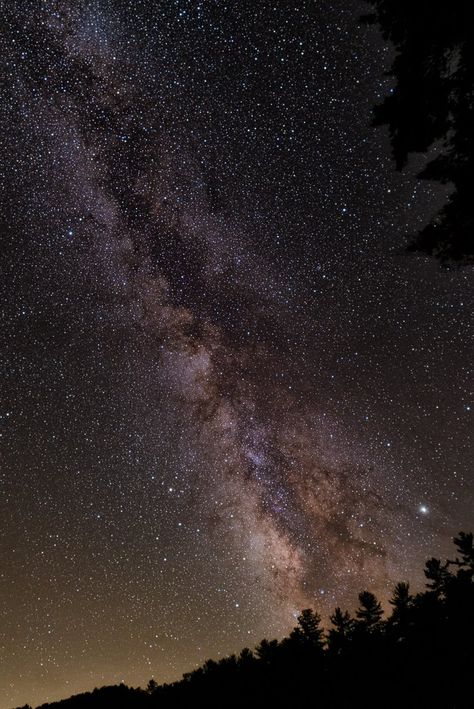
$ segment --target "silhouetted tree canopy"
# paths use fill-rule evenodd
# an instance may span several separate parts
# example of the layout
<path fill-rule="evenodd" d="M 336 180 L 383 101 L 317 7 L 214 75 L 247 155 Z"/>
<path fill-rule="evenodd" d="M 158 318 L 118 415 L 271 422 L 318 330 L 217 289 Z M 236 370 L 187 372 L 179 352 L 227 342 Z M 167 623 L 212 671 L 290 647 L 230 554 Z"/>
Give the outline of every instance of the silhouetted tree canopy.
<path fill-rule="evenodd" d="M 308 647 L 318 648 L 323 647 L 324 635 L 324 631 L 321 626 L 321 618 L 319 614 L 310 609 L 304 609 L 297 618 L 298 624 L 290 635 L 290 640 Z"/>
<path fill-rule="evenodd" d="M 461 533 L 455 539 L 456 555 L 453 560 L 428 559 L 424 570 L 427 581 L 427 590 L 411 595 L 408 583 L 401 582 L 396 585 L 389 603 L 392 612 L 384 620 L 382 606 L 373 593 L 365 591 L 360 594 L 356 617 L 338 607 L 330 617 L 332 627 L 325 635 L 318 612 L 304 609 L 298 617 L 295 629 L 283 640 L 262 640 L 254 652 L 248 648 L 218 661 L 208 660 L 199 668 L 184 675 L 181 680 L 169 685 L 150 680 L 146 689 L 134 689 L 123 685 L 101 688 L 51 705 L 43 705 L 40 709 L 184 709 L 200 707 L 209 709 L 226 708 L 309 707 L 333 709 L 400 709 L 472 709 L 474 702 L 472 671 L 474 663 L 474 561 L 473 534 Z"/>
<path fill-rule="evenodd" d="M 383 613 L 381 605 L 377 600 L 374 594 L 368 591 L 363 591 L 359 596 L 360 607 L 356 612 L 356 617 L 358 618 L 360 626 L 367 630 L 371 630 L 378 624 L 382 617 Z"/>
<path fill-rule="evenodd" d="M 375 110 L 375 125 L 388 125 L 393 153 L 397 168 L 402 170 L 411 152 L 428 152 L 429 160 L 419 177 L 451 185 L 453 190 L 445 206 L 417 236 L 410 248 L 438 257 L 442 261 L 474 261 L 474 221 L 472 201 L 474 187 L 474 39 L 472 33 L 472 0 L 452 0 L 445 2 L 426 0 L 367 0 L 374 12 L 364 17 L 366 22 L 378 24 L 385 39 L 393 43 L 396 53 L 389 75 L 393 76 L 395 83 L 393 91 Z"/>

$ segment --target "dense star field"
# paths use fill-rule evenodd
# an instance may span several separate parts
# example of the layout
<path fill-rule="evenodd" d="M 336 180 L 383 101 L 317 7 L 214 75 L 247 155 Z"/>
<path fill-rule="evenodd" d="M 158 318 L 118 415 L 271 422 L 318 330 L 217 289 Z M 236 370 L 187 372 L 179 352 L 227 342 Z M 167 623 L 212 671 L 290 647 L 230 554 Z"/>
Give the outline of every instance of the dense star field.
<path fill-rule="evenodd" d="M 385 130 L 371 127 L 371 108 L 390 91 L 390 50 L 376 29 L 359 24 L 366 5 L 352 0 L 286 2 L 203 0 L 16 1 L 3 6 L 4 89 L 1 102 L 2 184 L 1 313 L 2 368 L 1 423 L 0 708 L 41 703 L 107 683 L 169 681 L 204 661 L 288 632 L 300 608 L 315 607 L 326 617 L 336 604 L 353 609 L 365 585 L 386 601 L 394 581 L 408 579 L 418 588 L 426 555 L 450 555 L 452 534 L 471 527 L 474 501 L 471 379 L 473 290 L 470 267 L 444 271 L 435 260 L 405 253 L 406 239 L 442 205 L 444 192 L 414 178 L 423 160 L 401 174 L 395 171 Z"/>

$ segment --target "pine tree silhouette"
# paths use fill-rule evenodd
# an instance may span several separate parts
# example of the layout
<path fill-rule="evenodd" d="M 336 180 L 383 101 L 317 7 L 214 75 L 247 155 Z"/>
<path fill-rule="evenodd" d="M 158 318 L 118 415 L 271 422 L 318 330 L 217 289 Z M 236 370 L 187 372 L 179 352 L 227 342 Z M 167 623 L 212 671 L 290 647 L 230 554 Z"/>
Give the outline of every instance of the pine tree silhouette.
<path fill-rule="evenodd" d="M 367 630 L 372 630 L 378 625 L 383 615 L 383 611 L 381 605 L 376 598 L 374 594 L 368 591 L 364 591 L 359 594 L 359 600 L 360 606 L 356 613 L 357 618 L 361 627 Z"/>

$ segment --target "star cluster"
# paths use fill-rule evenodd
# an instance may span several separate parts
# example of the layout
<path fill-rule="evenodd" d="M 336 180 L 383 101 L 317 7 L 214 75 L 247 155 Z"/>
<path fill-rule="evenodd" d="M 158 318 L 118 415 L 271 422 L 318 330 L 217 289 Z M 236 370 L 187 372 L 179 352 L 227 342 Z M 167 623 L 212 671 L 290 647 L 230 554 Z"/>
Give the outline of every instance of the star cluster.
<path fill-rule="evenodd" d="M 371 109 L 392 87 L 384 74 L 391 56 L 376 29 L 359 25 L 364 4 L 352 0 L 285 3 L 212 1 L 24 0 L 6 6 L 2 41 L 6 82 L 1 104 L 2 177 L 2 361 L 0 509 L 1 520 L 0 707 L 49 701 L 105 683 L 169 681 L 205 660 L 289 631 L 300 608 L 314 606 L 326 616 L 337 605 L 354 607 L 358 591 L 368 585 L 385 601 L 394 582 L 405 578 L 421 585 L 420 569 L 427 554 L 444 553 L 454 532 L 472 526 L 472 277 L 470 269 L 443 271 L 434 261 L 404 253 L 405 236 L 420 227 L 443 201 L 444 192 L 416 181 L 417 163 L 402 175 L 393 170 L 386 133 L 371 126 Z"/>

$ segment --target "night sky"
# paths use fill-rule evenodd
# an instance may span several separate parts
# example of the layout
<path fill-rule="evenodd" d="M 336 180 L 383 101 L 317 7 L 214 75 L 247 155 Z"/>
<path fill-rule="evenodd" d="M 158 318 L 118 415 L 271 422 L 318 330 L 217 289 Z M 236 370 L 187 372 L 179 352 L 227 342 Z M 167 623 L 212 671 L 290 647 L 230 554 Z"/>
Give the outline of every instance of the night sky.
<path fill-rule="evenodd" d="M 446 270 L 430 258 L 405 253 L 406 240 L 443 204 L 443 190 L 415 178 L 422 156 L 403 173 L 395 172 L 386 130 L 371 127 L 371 108 L 391 90 L 385 72 L 393 56 L 376 29 L 358 22 L 368 6 L 354 0 L 274 1 L 148 0 L 12 0 L 3 7 L 4 86 L 1 103 L 1 282 L 0 665 L 0 708 L 45 702 L 108 683 L 169 682 L 202 662 L 289 632 L 301 607 L 315 607 L 326 617 L 338 605 L 354 610 L 358 592 L 368 587 L 385 602 L 396 580 L 410 580 L 419 589 L 425 557 L 449 554 L 453 534 L 473 527 L 472 344 L 473 282 L 470 268 Z"/>

